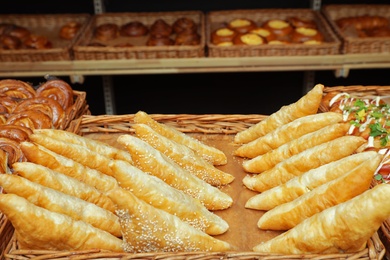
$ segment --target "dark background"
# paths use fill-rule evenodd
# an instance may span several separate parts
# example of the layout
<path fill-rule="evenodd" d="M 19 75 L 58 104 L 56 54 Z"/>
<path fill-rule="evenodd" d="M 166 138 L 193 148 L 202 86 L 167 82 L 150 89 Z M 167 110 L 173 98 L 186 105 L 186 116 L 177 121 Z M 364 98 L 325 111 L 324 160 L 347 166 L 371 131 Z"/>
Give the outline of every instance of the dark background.
<path fill-rule="evenodd" d="M 305 92 L 305 71 L 282 72 L 252 72 L 218 73 L 161 74 L 129 75 L 111 76 L 113 87 L 117 114 L 130 114 L 142 110 L 149 113 L 181 114 L 185 113 L 202 114 L 269 114 L 274 112 L 282 106 L 297 101 Z M 106 12 L 146 12 L 200 10 L 204 12 L 226 10 L 266 8 L 311 8 L 311 1 L 300 0 L 296 1 L 280 0 L 267 1 L 253 0 L 214 0 L 210 1 L 156 0 L 133 1 L 117 0 L 105 0 L 104 4 Z M 87 13 L 94 14 L 94 4 L 93 0 L 43 1 L 30 1 L 12 0 L 4 4 L 0 10 L 0 14 Z M 390 69 L 358 69 L 351 70 L 346 78 L 339 78 L 335 76 L 333 71 L 315 71 L 314 82 L 323 84 L 327 86 L 346 85 L 390 85 L 389 75 Z M 82 84 L 71 84 L 74 89 L 87 92 L 87 101 L 93 115 L 106 114 L 101 76 L 87 76 Z M 356 1 L 321 1 L 321 5 L 334 4 L 389 4 L 389 1 Z M 36 85 L 44 81 L 43 77 L 19 78 Z M 69 77 L 59 77 L 66 81 L 70 82 Z"/>

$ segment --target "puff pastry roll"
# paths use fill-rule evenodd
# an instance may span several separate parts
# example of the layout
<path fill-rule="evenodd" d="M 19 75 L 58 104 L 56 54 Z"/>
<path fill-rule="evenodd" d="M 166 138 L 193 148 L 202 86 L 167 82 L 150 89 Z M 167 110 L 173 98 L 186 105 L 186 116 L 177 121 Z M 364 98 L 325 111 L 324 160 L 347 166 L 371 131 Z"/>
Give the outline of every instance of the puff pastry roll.
<path fill-rule="evenodd" d="M 136 136 L 149 144 L 154 148 L 163 153 L 183 168 L 201 179 L 214 186 L 219 186 L 229 184 L 234 180 L 234 176 L 218 169 L 213 165 L 206 161 L 187 146 L 165 137 L 154 130 L 149 126 L 145 124 L 134 124 L 133 127 L 135 130 Z"/>
<path fill-rule="evenodd" d="M 214 147 L 208 145 L 184 133 L 183 133 L 172 127 L 158 122 L 149 115 L 142 111 L 140 111 L 135 114 L 134 119 L 134 123 L 142 123 L 148 125 L 160 134 L 170 139 L 187 146 L 192 149 L 198 154 L 208 161 L 214 165 L 225 165 L 227 162 L 227 158 L 224 152 Z"/>
<path fill-rule="evenodd" d="M 131 153 L 134 163 L 134 165 L 143 171 L 159 178 L 171 186 L 188 194 L 200 200 L 208 210 L 220 210 L 228 208 L 232 205 L 233 201 L 231 197 L 216 187 L 213 186 L 185 170 L 168 157 L 159 151 L 155 149 L 147 143 L 139 138 L 128 134 L 118 136 L 117 141 L 122 145 Z"/>
<path fill-rule="evenodd" d="M 325 209 L 349 200 L 369 189 L 374 174 L 381 161 L 381 156 L 378 155 L 371 160 L 367 160 L 341 176 L 335 179 L 325 183 L 302 195 L 293 201 L 282 204 L 266 212 L 260 218 L 257 224 L 259 228 L 263 229 L 278 230 L 287 230 L 294 227 L 304 220 Z"/>
<path fill-rule="evenodd" d="M 112 200 L 108 198 L 105 194 L 93 187 L 87 184 L 76 179 L 50 169 L 44 166 L 30 162 L 18 162 L 13 164 L 13 170 L 19 175 L 31 181 L 53 189 L 72 196 L 77 197 L 84 200 L 92 203 L 113 213 L 115 213 L 116 207 Z"/>
<path fill-rule="evenodd" d="M 315 131 L 332 124 L 338 123 L 343 121 L 343 117 L 340 113 L 334 112 L 327 112 L 325 113 L 315 114 L 301 117 L 291 122 L 277 128 L 271 132 L 264 136 L 258 138 L 237 148 L 235 151 L 235 155 L 248 158 L 253 158 L 257 156 L 262 155 L 274 149 L 275 149 L 288 142 L 298 138 L 304 135 Z"/>
<path fill-rule="evenodd" d="M 215 238 L 193 227 L 176 216 L 154 207 L 139 199 L 130 192 L 125 192 L 122 188 L 118 188 L 107 193 L 110 198 L 118 204 L 119 209 L 118 214 L 123 231 L 123 239 L 125 243 L 124 251 L 133 253 L 152 252 L 172 252 L 195 251 L 226 251 L 234 249 L 229 243 Z M 127 199 L 115 201 L 121 197 L 125 197 Z"/>
<path fill-rule="evenodd" d="M 26 178 L 11 174 L 2 174 L 0 177 L 0 186 L 2 186 L 5 192 L 15 194 L 26 199 L 33 204 L 51 211 L 67 215 L 76 220 L 81 220 L 95 227 L 108 232 L 115 236 L 120 237 L 122 236 L 118 217 L 113 213 L 102 208 L 97 205 L 52 189 L 34 182 L 30 181 Z"/>
<path fill-rule="evenodd" d="M 237 133 L 234 138 L 235 143 L 243 144 L 247 143 L 267 134 L 272 131 L 281 126 L 295 120 L 295 119 L 309 115 L 316 114 L 322 99 L 324 86 L 321 84 L 317 84 L 307 93 L 297 101 L 289 105 L 283 106 L 277 111 L 265 119 L 243 131 Z"/>
<path fill-rule="evenodd" d="M 315 146 L 335 139 L 342 136 L 346 135 L 350 127 L 350 123 L 339 123 L 326 126 L 320 129 L 297 138 L 290 141 L 264 154 L 243 162 L 243 167 L 245 171 L 252 173 L 260 173 L 264 171 L 268 170 L 272 168 L 278 163 L 286 159 L 307 149 Z"/>
<path fill-rule="evenodd" d="M 380 184 L 353 198 L 347 201 L 326 209 L 306 219 L 293 228 L 263 243 L 254 246 L 253 250 L 257 252 L 284 254 L 321 254 L 344 253 L 352 253 L 357 252 L 365 248 L 370 237 L 379 229 L 381 225 L 390 215 L 390 185 L 386 184 Z"/>
<path fill-rule="evenodd" d="M 263 192 L 284 183 L 293 178 L 302 174 L 307 171 L 328 163 L 341 159 L 352 154 L 362 145 L 367 141 L 363 137 L 353 136 L 342 136 L 331 141 L 315 146 L 293 156 L 277 164 L 271 169 L 255 175 L 251 176 L 248 175 L 243 178 L 243 183 L 248 189 L 256 191 Z"/>
<path fill-rule="evenodd" d="M 57 250 L 61 251 L 99 249 L 117 252 L 123 252 L 123 240 L 109 233 L 80 220 L 76 220 L 66 215 L 50 211 L 35 205 L 27 200 L 14 194 L 0 194 L 0 209 L 10 221 L 15 229 L 15 234 L 21 249 L 42 250 Z"/>
<path fill-rule="evenodd" d="M 105 156 L 112 159 L 118 159 L 126 161 L 132 164 L 132 159 L 130 154 L 126 151 L 116 148 L 101 141 L 96 140 L 78 135 L 74 133 L 63 130 L 57 129 L 34 129 L 34 133 L 44 134 L 56 139 L 67 142 L 81 145 L 89 149 Z"/>
<path fill-rule="evenodd" d="M 261 210 L 270 210 L 281 204 L 289 202 L 323 184 L 339 177 L 357 166 L 367 160 L 370 160 L 378 156 L 378 153 L 374 151 L 370 151 L 366 152 L 351 155 L 310 170 L 299 176 L 297 176 L 282 184 L 255 195 L 253 197 L 249 198 L 245 205 L 246 208 Z"/>
<path fill-rule="evenodd" d="M 22 142 L 20 146 L 27 159 L 31 162 L 42 165 L 53 170 L 64 174 L 70 177 L 74 178 L 91 186 L 95 188 L 100 191 L 106 191 L 118 187 L 118 183 L 114 178 L 94 169 L 87 167 L 80 163 L 74 160 L 61 155 L 50 150 L 38 144 L 27 142 Z"/>
<path fill-rule="evenodd" d="M 222 218 L 208 210 L 199 200 L 179 190 L 172 187 L 160 179 L 152 175 L 150 175 L 124 161 L 118 160 L 113 160 L 110 165 L 113 170 L 114 176 L 119 182 L 121 187 L 132 192 L 136 196 L 142 200 L 155 207 L 163 210 L 178 217 L 184 221 L 201 230 L 211 235 L 216 235 L 221 234 L 227 231 L 229 227 L 228 223 L 222 219 Z"/>

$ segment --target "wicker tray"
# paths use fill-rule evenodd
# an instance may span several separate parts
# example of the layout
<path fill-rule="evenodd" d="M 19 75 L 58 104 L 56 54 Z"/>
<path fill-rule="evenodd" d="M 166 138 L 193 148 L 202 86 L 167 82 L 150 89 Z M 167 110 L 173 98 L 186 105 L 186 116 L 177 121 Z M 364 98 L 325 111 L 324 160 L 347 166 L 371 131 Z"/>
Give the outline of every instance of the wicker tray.
<path fill-rule="evenodd" d="M 309 9 L 254 9 L 252 10 L 239 10 L 217 11 L 209 12 L 206 17 L 206 33 L 208 52 L 208 56 L 213 57 L 240 57 L 263 56 L 275 56 L 328 55 L 339 54 L 340 50 L 340 42 L 327 22 L 320 12 Z M 315 20 L 320 31 L 324 36 L 325 40 L 322 44 L 314 45 L 296 44 L 276 45 L 244 46 L 217 46 L 211 43 L 211 32 L 216 29 L 224 26 L 231 20 L 237 18 L 247 18 L 252 20 L 260 26 L 264 21 L 271 19 L 285 19 L 292 16 L 296 16 L 305 19 Z"/>
<path fill-rule="evenodd" d="M 53 47 L 49 49 L 39 50 L 28 49 L 10 50 L 0 49 L 0 61 L 5 62 L 28 62 L 51 61 L 73 60 L 73 55 L 71 49 L 79 36 L 83 33 L 90 18 L 90 14 L 50 14 L 28 15 L 19 15 L 9 14 L 9 15 L 0 15 L 0 23 L 10 23 L 25 27 L 35 34 L 47 37 L 52 43 Z M 60 28 L 67 23 L 72 21 L 81 22 L 82 26 L 73 40 L 65 40 L 60 38 L 59 35 Z"/>
<path fill-rule="evenodd" d="M 70 258 L 83 259 L 100 259 L 104 258 L 115 259 L 197 259 L 201 260 L 218 259 L 336 259 L 382 259 L 386 251 L 377 233 L 368 241 L 367 248 L 355 254 L 308 255 L 273 255 L 251 252 L 251 247 L 256 243 L 278 234 L 271 231 L 261 232 L 256 226 L 259 211 L 246 210 L 244 214 L 237 214 L 237 210 L 244 210 L 243 203 L 248 197 L 253 195 L 252 191 L 242 188 L 241 179 L 245 174 L 242 169 L 240 158 L 233 158 L 232 152 L 235 148 L 232 142 L 234 134 L 258 122 L 266 117 L 262 115 L 192 115 L 188 114 L 174 115 L 152 114 L 152 118 L 162 123 L 170 125 L 199 139 L 223 150 L 228 155 L 228 164 L 223 169 L 231 171 L 237 177 L 235 181 L 227 187 L 225 191 L 231 194 L 240 193 L 234 197 L 235 202 L 231 209 L 215 212 L 228 221 L 230 228 L 228 232 L 217 237 L 230 242 L 232 241 L 243 251 L 229 252 L 184 252 L 180 253 L 174 252 L 134 254 L 126 253 L 113 253 L 103 252 L 98 249 L 94 250 L 65 252 L 49 251 L 19 250 L 17 240 L 12 238 L 6 249 L 5 255 L 6 259 L 30 259 L 34 258 L 45 259 L 66 259 Z M 104 141 L 115 146 L 115 141 L 118 135 L 125 133 L 133 134 L 129 127 L 133 124 L 134 114 L 113 116 L 105 115 L 97 116 L 85 115 L 72 122 L 68 130 L 93 139 Z M 240 221 L 237 221 L 239 215 Z"/>
<path fill-rule="evenodd" d="M 122 59 L 141 59 L 176 58 L 184 58 L 203 57 L 205 54 L 205 29 L 204 14 L 199 11 L 185 11 L 181 12 L 176 12 L 131 13 L 108 13 L 95 15 L 91 20 L 84 34 L 76 43 L 73 48 L 76 60 L 99 60 Z M 173 24 L 177 19 L 184 17 L 193 19 L 198 24 L 198 32 L 201 37 L 201 42 L 197 45 L 189 46 L 146 46 L 147 36 L 135 37 L 119 37 L 113 41 L 104 42 L 105 47 L 87 46 L 92 42 L 104 43 L 93 39 L 94 29 L 98 26 L 105 23 L 113 23 L 119 26 L 132 21 L 139 21 L 149 27 L 159 18 L 163 19 L 169 24 Z M 115 47 L 116 44 L 129 43 L 133 45 L 132 47 Z"/>
<path fill-rule="evenodd" d="M 337 25 L 335 21 L 340 18 L 347 17 L 351 17 L 365 15 L 376 15 L 383 16 L 390 19 L 390 5 L 360 4 L 356 5 L 326 5 L 322 7 L 322 12 L 335 32 L 342 42 L 341 50 L 343 54 L 360 53 L 390 53 L 390 37 L 367 37 L 365 38 L 349 37 L 343 33 Z"/>

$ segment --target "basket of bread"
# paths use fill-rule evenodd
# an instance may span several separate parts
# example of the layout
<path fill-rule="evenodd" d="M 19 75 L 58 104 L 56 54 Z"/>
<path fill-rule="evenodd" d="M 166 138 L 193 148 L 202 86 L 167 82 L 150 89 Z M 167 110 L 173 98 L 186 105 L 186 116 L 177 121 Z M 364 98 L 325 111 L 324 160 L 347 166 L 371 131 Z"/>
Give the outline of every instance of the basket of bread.
<path fill-rule="evenodd" d="M 83 32 L 91 16 L 88 14 L 41 14 L 33 15 L 9 14 L 0 16 L 0 61 L 5 62 L 28 62 L 51 61 L 73 60 L 72 46 Z"/>
<path fill-rule="evenodd" d="M 0 174 L 0 185 L 3 189 L 0 199 L 0 209 L 13 225 L 14 233 L 4 252 L 5 259 L 56 259 L 71 258 L 94 259 L 317 259 L 384 259 L 386 249 L 377 232 L 390 215 L 390 187 L 379 170 L 385 167 L 386 154 L 370 147 L 381 137 L 368 137 L 350 128 L 358 123 L 351 123 L 340 110 L 320 111 L 329 104 L 324 85 L 319 84 L 295 102 L 282 107 L 272 115 L 177 115 L 149 114 L 144 111 L 126 115 L 84 115 L 72 122 L 66 131 L 59 129 L 34 129 L 27 140 L 20 143 L 20 147 L 27 160 L 13 163 L 10 174 Z"/>
<path fill-rule="evenodd" d="M 390 5 L 376 4 L 334 4 L 332 5 L 326 5 L 322 7 L 322 12 L 337 35 L 340 39 L 342 43 L 341 51 L 345 54 L 354 53 L 354 54 L 365 53 L 390 53 Z"/>
<path fill-rule="evenodd" d="M 205 38 L 204 33 L 205 29 L 204 14 L 199 11 L 177 11 L 175 12 L 149 12 L 127 13 L 106 13 L 93 16 L 84 34 L 76 43 L 73 48 L 76 60 L 95 60 L 118 59 L 143 59 L 166 58 L 185 58 L 204 57 L 205 47 Z"/>
<path fill-rule="evenodd" d="M 238 57 L 265 56 L 330 55 L 339 53 L 340 43 L 333 31 L 320 12 L 310 9 L 253 9 L 251 10 L 235 10 L 213 11 L 208 13 L 206 17 L 207 24 L 206 31 L 208 52 L 210 57 Z"/>

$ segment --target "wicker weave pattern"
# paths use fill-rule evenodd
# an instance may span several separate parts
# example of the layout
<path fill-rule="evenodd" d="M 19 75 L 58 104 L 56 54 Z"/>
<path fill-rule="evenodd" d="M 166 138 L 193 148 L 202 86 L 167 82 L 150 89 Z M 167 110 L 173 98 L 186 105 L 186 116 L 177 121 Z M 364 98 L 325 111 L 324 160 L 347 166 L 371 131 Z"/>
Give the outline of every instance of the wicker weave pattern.
<path fill-rule="evenodd" d="M 338 39 L 324 18 L 319 12 L 309 9 L 259 9 L 257 10 L 240 10 L 218 11 L 208 13 L 206 17 L 206 31 L 208 54 L 211 57 L 240 57 L 263 56 L 294 56 L 317 55 L 330 55 L 339 53 L 340 43 Z M 245 18 L 253 20 L 259 26 L 266 21 L 272 19 L 285 19 L 292 16 L 301 17 L 299 18 L 315 21 L 320 31 L 324 36 L 325 40 L 322 44 L 314 45 L 297 44 L 279 45 L 267 45 L 267 44 L 256 46 L 216 46 L 211 43 L 211 32 L 218 28 L 226 25 L 231 20 L 237 18 Z"/>
<path fill-rule="evenodd" d="M 90 18 L 90 14 L 52 14 L 54 15 L 44 14 L 38 15 L 0 15 L 0 23 L 10 23 L 25 27 L 35 34 L 47 37 L 53 43 L 53 48 L 41 50 L 24 49 L 14 50 L 8 50 L 0 49 L 0 61 L 5 62 L 28 62 L 51 61 L 73 60 L 72 47 L 77 39 L 83 32 Z M 59 37 L 59 31 L 62 26 L 71 21 L 79 22 L 83 25 L 73 40 L 64 40 Z"/>
<path fill-rule="evenodd" d="M 322 12 L 335 32 L 342 42 L 341 51 L 343 54 L 362 53 L 390 53 L 390 37 L 379 37 L 357 38 L 347 37 L 340 29 L 337 25 L 335 21 L 340 18 L 347 17 L 352 17 L 366 15 L 377 15 L 385 17 L 390 20 L 390 5 L 356 4 L 358 5 L 327 5 L 322 8 Z"/>

